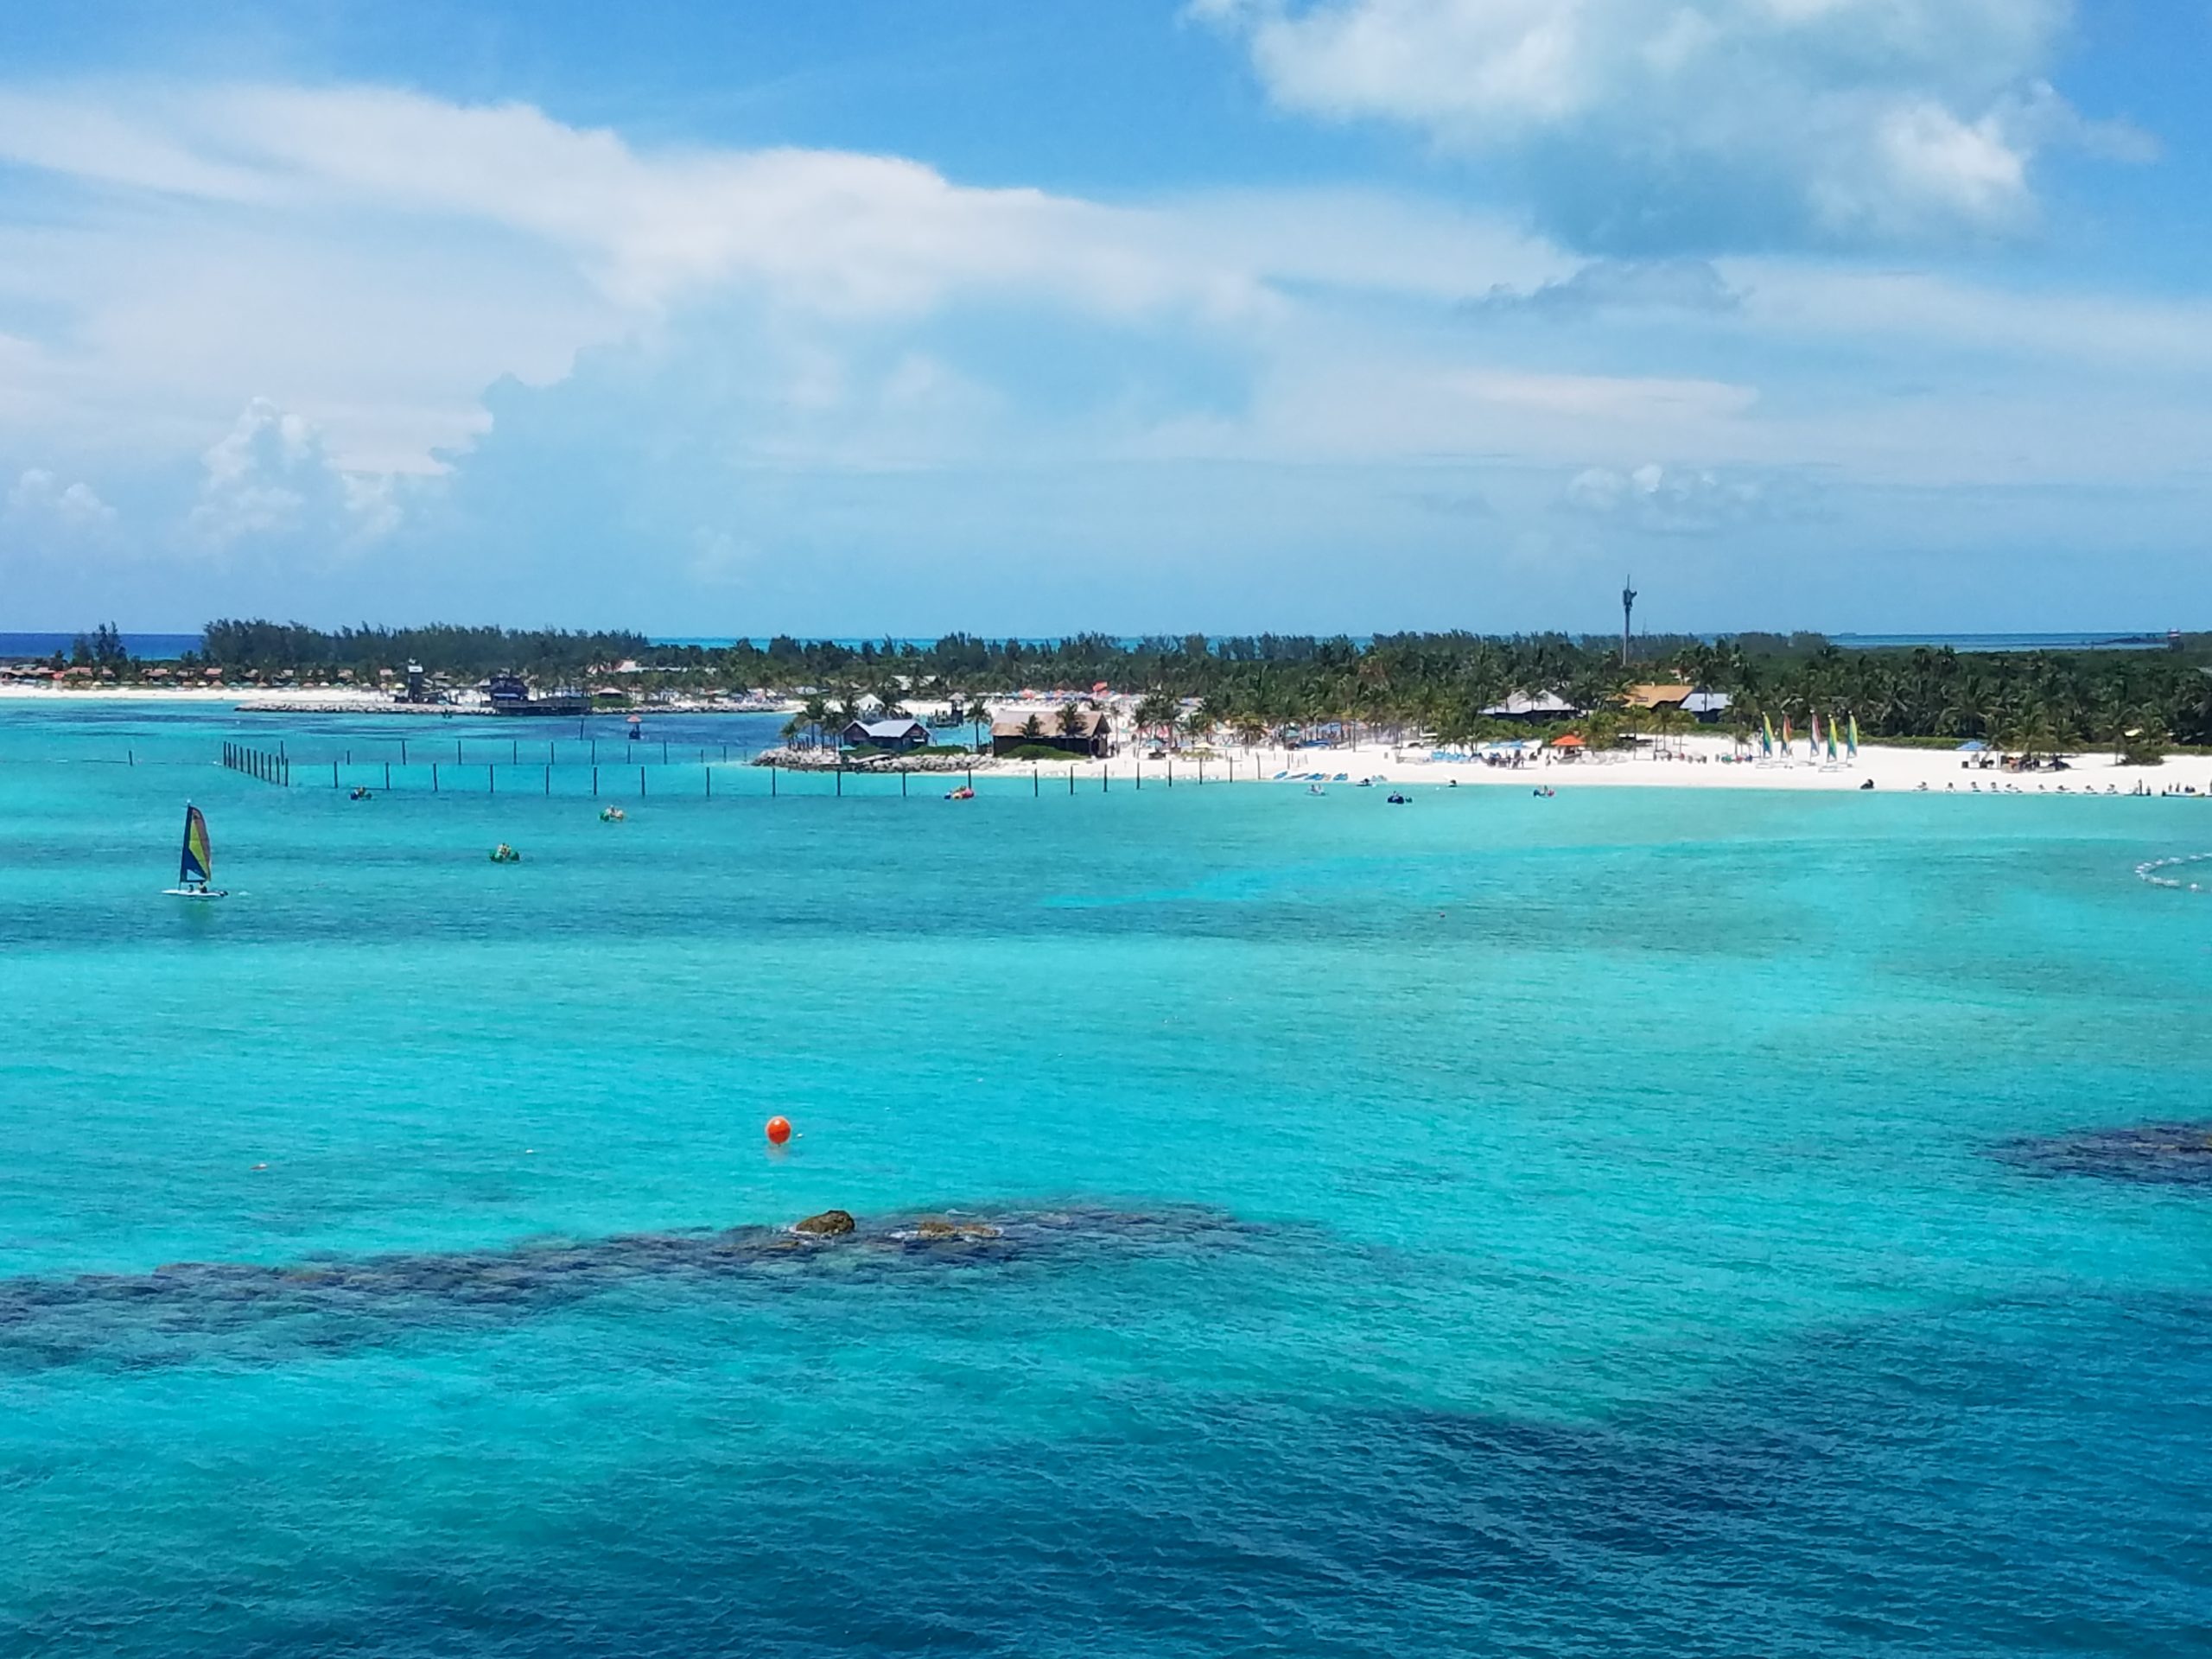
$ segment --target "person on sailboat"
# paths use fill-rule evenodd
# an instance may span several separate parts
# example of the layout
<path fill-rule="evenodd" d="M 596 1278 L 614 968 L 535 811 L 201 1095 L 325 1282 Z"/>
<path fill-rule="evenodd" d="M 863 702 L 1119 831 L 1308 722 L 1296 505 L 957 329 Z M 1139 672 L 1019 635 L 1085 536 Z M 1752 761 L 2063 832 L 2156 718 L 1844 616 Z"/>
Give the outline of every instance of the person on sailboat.
<path fill-rule="evenodd" d="M 212 888 L 212 848 L 204 817 L 196 807 L 188 803 L 177 887 L 167 890 L 169 894 L 200 899 L 220 899 L 227 896 L 226 891 Z"/>

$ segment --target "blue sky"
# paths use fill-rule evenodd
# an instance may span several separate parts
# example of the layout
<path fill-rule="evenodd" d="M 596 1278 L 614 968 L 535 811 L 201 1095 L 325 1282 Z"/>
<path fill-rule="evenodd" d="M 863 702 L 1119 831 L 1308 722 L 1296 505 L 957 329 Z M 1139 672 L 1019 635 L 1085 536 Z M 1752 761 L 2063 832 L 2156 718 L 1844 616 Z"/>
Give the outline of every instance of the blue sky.
<path fill-rule="evenodd" d="M 0 32 L 0 626 L 188 628 L 212 613 L 624 626 L 672 633 L 1602 627 L 1631 568 L 1653 627 L 1868 630 L 2204 626 L 2212 604 L 2212 326 L 2208 0 L 1122 0 L 1091 6 L 959 0 L 630 5 L 163 4 L 14 0 Z"/>

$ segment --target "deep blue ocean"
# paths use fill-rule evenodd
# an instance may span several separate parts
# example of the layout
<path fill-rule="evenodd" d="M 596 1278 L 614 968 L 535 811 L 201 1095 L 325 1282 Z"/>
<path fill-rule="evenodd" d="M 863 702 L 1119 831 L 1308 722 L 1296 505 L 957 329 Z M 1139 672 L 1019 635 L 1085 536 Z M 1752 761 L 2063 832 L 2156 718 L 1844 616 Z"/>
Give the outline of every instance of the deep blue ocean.
<path fill-rule="evenodd" d="M 2136 880 L 2139 861 L 2212 849 L 2207 801 L 1611 789 L 1382 792 L 986 779 L 973 803 L 887 780 L 779 779 L 718 757 L 766 740 L 773 720 L 649 722 L 649 746 L 601 726 L 600 800 L 574 726 L 0 705 L 0 1654 L 154 1656 L 1440 1656 L 2181 1655 L 2212 1648 L 2212 1173 L 2181 1130 L 2151 1151 L 2120 1131 L 2212 1120 L 2212 899 Z M 224 903 L 168 899 L 185 801 L 207 812 Z M 225 741 L 286 753 L 289 788 L 220 768 Z M 807 1243 L 782 1230 L 832 1205 L 859 1217 L 852 1237 Z"/>

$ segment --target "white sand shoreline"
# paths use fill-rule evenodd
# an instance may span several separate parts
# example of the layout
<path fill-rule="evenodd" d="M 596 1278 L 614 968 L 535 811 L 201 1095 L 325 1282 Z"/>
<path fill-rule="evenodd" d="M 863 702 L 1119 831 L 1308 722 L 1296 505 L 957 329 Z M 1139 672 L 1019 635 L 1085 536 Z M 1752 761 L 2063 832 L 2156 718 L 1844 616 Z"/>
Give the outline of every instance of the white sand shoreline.
<path fill-rule="evenodd" d="M 1327 790 L 1355 787 L 1363 777 L 1380 785 L 1509 788 L 1527 791 L 1624 786 L 1860 791 L 1870 779 L 1877 791 L 1979 794 L 2128 794 L 2192 786 L 2200 798 L 2212 798 L 2212 755 L 2171 756 L 2161 766 L 2122 766 L 2109 752 L 2067 755 L 2067 771 L 2017 772 L 1961 764 L 1977 758 L 1952 749 L 1862 745 L 1858 758 L 1830 764 L 1807 760 L 1801 741 L 1795 761 L 1736 762 L 1731 739 L 1688 735 L 1668 740 L 1668 752 L 1533 760 L 1519 767 L 1491 766 L 1478 761 L 1436 761 L 1424 753 L 1371 744 L 1327 749 L 1225 748 L 1203 764 L 1204 781 L 1261 781 L 1304 789 L 1303 773 L 1324 772 Z M 1046 777 L 1065 779 L 1072 763 L 1078 779 L 1097 785 L 1102 769 L 1114 780 L 1134 778 L 1140 767 L 1145 779 L 1166 781 L 1171 761 L 1150 760 L 1148 752 L 1122 754 L 1108 761 L 1039 762 Z M 1198 781 L 1201 765 L 1186 755 L 1172 759 L 1175 778 Z M 979 762 L 977 771 L 1028 772 L 1031 762 Z"/>
<path fill-rule="evenodd" d="M 1065 779 L 1072 767 L 1078 785 L 1146 781 L 1273 782 L 1304 789 L 1306 781 L 1277 775 L 1323 772 L 1326 789 L 1353 787 L 1363 777 L 1380 785 L 1569 789 L 1634 786 L 1814 791 L 1861 790 L 1871 779 L 1877 791 L 1986 794 L 2152 794 L 2192 789 L 2198 798 L 2212 798 L 2212 755 L 2172 755 L 2158 766 L 2124 766 L 2109 753 L 2069 753 L 2067 772 L 2012 772 L 1967 764 L 1978 758 L 1951 748 L 1863 744 L 1857 758 L 1830 763 L 1807 759 L 1802 742 L 1793 760 L 1738 761 L 1736 745 L 1727 737 L 1702 734 L 1669 738 L 1663 749 L 1562 760 L 1549 751 L 1518 767 L 1492 766 L 1476 760 L 1438 761 L 1427 752 L 1372 742 L 1332 748 L 1213 747 L 1208 760 L 1172 751 L 1155 760 L 1149 748 L 1131 744 L 1109 760 L 1069 760 L 1037 763 L 978 758 L 974 770 L 992 775 L 1026 775 L 1039 768 L 1047 779 Z M 396 704 L 385 692 L 272 688 L 118 687 L 80 690 L 0 683 L 0 706 L 34 704 L 47 708 L 124 703 L 137 707 L 227 705 L 245 714 L 295 711 L 489 718 L 488 707 Z M 757 712 L 647 708 L 644 716 L 705 712 Z"/>

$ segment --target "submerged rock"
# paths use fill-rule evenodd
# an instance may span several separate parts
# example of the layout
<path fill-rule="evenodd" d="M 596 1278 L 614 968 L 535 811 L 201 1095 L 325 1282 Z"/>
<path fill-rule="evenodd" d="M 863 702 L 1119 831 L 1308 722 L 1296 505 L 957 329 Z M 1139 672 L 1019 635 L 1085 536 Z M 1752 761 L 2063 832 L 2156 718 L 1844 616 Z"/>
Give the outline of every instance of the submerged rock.
<path fill-rule="evenodd" d="M 929 1217 L 914 1223 L 913 1232 L 918 1238 L 927 1240 L 967 1239 L 988 1240 L 1001 1237 L 1001 1230 L 983 1223 L 957 1221 L 946 1217 Z"/>
<path fill-rule="evenodd" d="M 219 1357 L 257 1363 L 302 1352 L 328 1353 L 422 1331 L 507 1320 L 650 1284 L 667 1294 L 736 1298 L 773 1286 L 779 1295 L 815 1274 L 843 1285 L 937 1282 L 946 1273 L 985 1273 L 1015 1260 L 1052 1260 L 1073 1271 L 1105 1254 L 1242 1248 L 1266 1232 L 1212 1209 L 1171 1205 L 1138 1211 L 1101 1206 L 993 1211 L 990 1222 L 935 1216 L 883 1217 L 863 1225 L 845 1211 L 829 1211 L 789 1227 L 760 1226 L 523 1241 L 507 1248 L 318 1257 L 282 1264 L 178 1261 L 147 1273 L 0 1278 L 0 1373 L 90 1362 L 139 1367 Z"/>
<path fill-rule="evenodd" d="M 2047 1175 L 2080 1175 L 2154 1185 L 2212 1185 L 2212 1122 L 2167 1122 L 2023 1138 L 2003 1144 L 1997 1154 L 2008 1161 Z"/>

